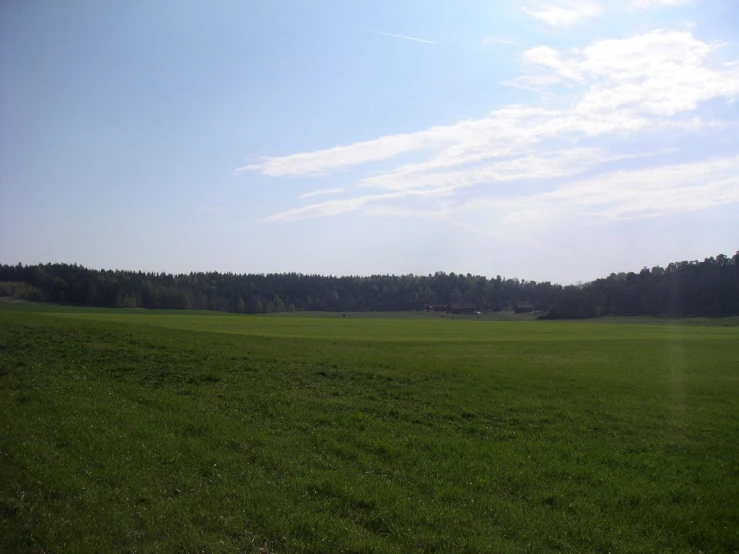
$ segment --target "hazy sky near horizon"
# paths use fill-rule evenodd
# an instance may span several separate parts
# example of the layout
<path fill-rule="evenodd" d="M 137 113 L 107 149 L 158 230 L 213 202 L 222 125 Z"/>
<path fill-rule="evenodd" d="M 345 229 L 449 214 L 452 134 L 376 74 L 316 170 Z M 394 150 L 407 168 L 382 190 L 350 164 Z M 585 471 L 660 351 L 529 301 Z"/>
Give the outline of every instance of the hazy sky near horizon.
<path fill-rule="evenodd" d="M 31 0 L 0 3 L 0 263 L 76 262 L 90 267 L 175 272 L 208 271 L 352 274 L 458 272 L 570 283 L 674 261 L 698 259 L 739 249 L 739 4 L 736 0 L 348 1 L 144 1 L 116 2 Z"/>

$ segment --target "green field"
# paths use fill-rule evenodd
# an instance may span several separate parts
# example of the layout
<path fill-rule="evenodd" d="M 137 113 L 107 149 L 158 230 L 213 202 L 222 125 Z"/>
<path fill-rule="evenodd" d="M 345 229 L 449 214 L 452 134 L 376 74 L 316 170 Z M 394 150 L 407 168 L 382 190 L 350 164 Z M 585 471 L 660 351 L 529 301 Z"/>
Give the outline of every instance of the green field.
<path fill-rule="evenodd" d="M 739 552 L 739 330 L 734 319 L 673 322 L 662 320 L 599 320 L 591 322 L 495 321 L 493 317 L 337 316 L 243 316 L 222 314 L 100 310 L 0 304 L 0 551 L 384 552 Z"/>

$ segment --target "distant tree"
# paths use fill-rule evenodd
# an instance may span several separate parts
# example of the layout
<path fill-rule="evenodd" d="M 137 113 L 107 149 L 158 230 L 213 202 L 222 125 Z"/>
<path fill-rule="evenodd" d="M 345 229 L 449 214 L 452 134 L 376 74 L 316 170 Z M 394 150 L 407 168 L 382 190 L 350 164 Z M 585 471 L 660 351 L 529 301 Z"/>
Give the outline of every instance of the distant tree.
<path fill-rule="evenodd" d="M 283 301 L 279 296 L 280 295 L 275 295 L 271 303 L 273 307 L 273 311 L 278 312 L 283 312 L 287 311 L 287 309 Z"/>

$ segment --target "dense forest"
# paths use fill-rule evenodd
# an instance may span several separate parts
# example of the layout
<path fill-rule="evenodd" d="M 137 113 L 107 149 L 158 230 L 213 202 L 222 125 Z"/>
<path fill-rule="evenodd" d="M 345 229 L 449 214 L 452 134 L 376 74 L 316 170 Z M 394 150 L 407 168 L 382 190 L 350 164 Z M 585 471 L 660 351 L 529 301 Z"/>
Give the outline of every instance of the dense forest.
<path fill-rule="evenodd" d="M 88 269 L 75 264 L 0 265 L 0 296 L 12 296 L 21 299 L 87 306 L 163 309 L 203 309 L 244 313 L 266 313 L 307 310 L 328 311 L 375 311 L 422 310 L 429 304 L 465 302 L 475 304 L 479 310 L 512 309 L 515 305 L 527 302 L 549 318 L 578 318 L 609 314 L 656 314 L 724 316 L 739 313 L 739 252 L 732 258 L 722 255 L 699 262 L 677 262 L 663 268 L 642 269 L 639 273 L 618 273 L 589 283 L 565 287 L 552 283 L 438 272 L 429 276 L 403 275 L 346 276 L 342 277 L 296 274 L 257 274 L 207 273 L 173 274 Z"/>
<path fill-rule="evenodd" d="M 718 316 L 739 315 L 739 251 L 732 258 L 722 255 L 699 261 L 670 263 L 666 268 L 659 267 L 645 268 L 638 273 L 634 272 L 614 274 L 577 287 L 565 287 L 561 296 L 551 307 L 545 316 L 553 319 L 594 317 L 600 315 L 655 315 L 662 314 L 686 316 Z"/>

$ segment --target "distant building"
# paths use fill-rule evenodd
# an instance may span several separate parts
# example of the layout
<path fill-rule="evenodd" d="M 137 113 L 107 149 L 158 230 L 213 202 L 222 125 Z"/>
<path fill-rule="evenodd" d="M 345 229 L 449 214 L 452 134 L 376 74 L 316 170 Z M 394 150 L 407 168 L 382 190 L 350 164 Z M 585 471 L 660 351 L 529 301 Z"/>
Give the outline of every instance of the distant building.
<path fill-rule="evenodd" d="M 516 304 L 514 308 L 515 313 L 530 313 L 534 311 L 534 307 L 531 303 L 527 302 L 522 302 L 524 303 Z"/>
<path fill-rule="evenodd" d="M 427 304 L 425 308 L 427 312 L 428 311 L 439 312 L 443 312 L 447 311 L 448 304 Z"/>
<path fill-rule="evenodd" d="M 446 308 L 446 312 L 454 314 L 474 314 L 477 312 L 477 308 L 476 304 L 470 303 L 449 303 Z"/>

